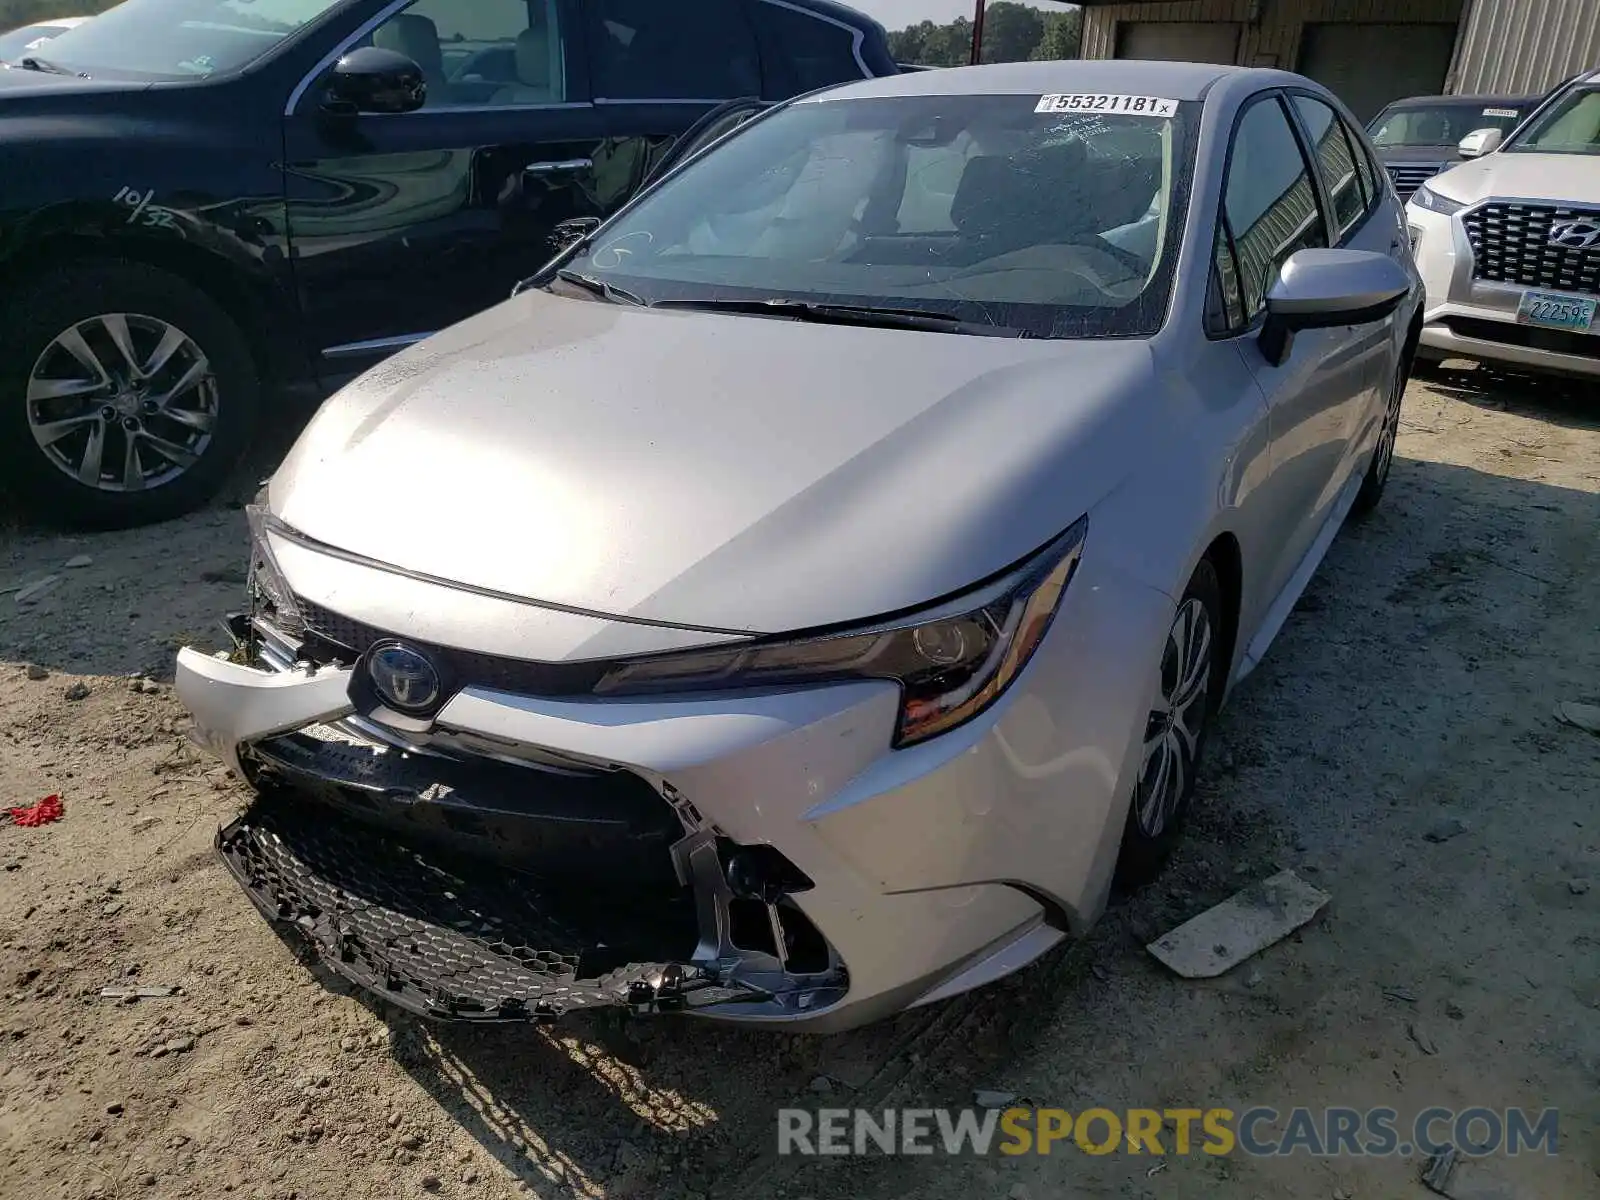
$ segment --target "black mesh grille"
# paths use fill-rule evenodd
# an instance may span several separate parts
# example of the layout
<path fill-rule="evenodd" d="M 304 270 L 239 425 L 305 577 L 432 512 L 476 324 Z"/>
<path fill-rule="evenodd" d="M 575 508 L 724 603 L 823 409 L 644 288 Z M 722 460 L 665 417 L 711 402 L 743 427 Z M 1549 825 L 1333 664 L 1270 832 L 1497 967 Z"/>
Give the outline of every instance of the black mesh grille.
<path fill-rule="evenodd" d="M 533 1020 L 592 1005 L 713 1004 L 745 993 L 716 986 L 698 971 L 672 962 L 694 949 L 697 929 L 687 893 L 677 902 L 660 896 L 651 905 L 599 878 L 577 893 L 553 894 L 538 877 L 448 856 L 429 846 L 386 838 L 319 805 L 267 792 L 245 816 L 220 830 L 216 844 L 225 863 L 263 914 L 303 934 L 333 971 L 407 1009 L 429 1016 L 454 1019 Z M 632 959 L 642 950 L 655 962 Z"/>
<path fill-rule="evenodd" d="M 1408 200 L 1422 184 L 1438 173 L 1439 167 L 1429 164 L 1412 165 L 1398 164 L 1387 165 L 1387 170 L 1401 199 Z"/>
<path fill-rule="evenodd" d="M 1600 222 L 1600 210 L 1546 205 L 1493 202 L 1464 214 L 1463 221 L 1474 255 L 1475 279 L 1600 296 L 1600 247 L 1578 248 L 1551 243 L 1552 228 L 1564 221 Z"/>

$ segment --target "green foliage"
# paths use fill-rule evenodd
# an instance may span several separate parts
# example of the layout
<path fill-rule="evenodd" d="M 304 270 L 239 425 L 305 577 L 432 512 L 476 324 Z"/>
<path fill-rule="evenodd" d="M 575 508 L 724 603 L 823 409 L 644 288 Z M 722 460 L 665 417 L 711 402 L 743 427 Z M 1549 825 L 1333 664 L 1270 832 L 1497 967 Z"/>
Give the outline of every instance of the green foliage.
<path fill-rule="evenodd" d="M 1048 12 L 1008 0 L 997 0 L 986 7 L 982 61 L 993 62 L 1077 58 L 1081 27 L 1081 10 L 1075 7 L 1059 12 Z M 934 66 L 959 66 L 969 62 L 973 26 L 968 18 L 962 17 L 941 25 L 926 21 L 889 33 L 890 51 L 897 62 Z"/>

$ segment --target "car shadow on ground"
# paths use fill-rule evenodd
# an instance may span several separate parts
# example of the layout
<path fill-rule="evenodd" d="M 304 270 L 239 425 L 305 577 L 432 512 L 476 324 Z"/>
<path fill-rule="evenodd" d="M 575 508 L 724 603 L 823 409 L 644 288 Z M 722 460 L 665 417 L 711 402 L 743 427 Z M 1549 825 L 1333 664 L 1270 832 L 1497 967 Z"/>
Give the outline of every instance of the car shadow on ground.
<path fill-rule="evenodd" d="M 1600 381 L 1553 376 L 1510 373 L 1485 364 L 1475 364 L 1460 360 L 1447 360 L 1443 363 L 1422 364 L 1417 374 L 1437 394 L 1479 408 L 1517 413 L 1571 429 L 1600 429 Z"/>

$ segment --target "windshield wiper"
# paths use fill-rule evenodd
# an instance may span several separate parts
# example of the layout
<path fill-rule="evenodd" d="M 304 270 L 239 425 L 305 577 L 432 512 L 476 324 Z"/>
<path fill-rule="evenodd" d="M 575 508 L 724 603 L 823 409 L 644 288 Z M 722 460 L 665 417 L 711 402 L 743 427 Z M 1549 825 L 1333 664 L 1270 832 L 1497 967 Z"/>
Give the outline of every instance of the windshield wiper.
<path fill-rule="evenodd" d="M 586 274 L 563 268 L 555 273 L 557 278 L 580 287 L 608 301 L 636 306 L 645 306 L 646 302 L 636 294 Z"/>
<path fill-rule="evenodd" d="M 21 68 L 38 72 L 70 76 L 76 76 L 81 74 L 38 57 L 30 55 L 18 60 L 18 64 Z"/>
<path fill-rule="evenodd" d="M 654 302 L 652 308 L 674 308 L 783 317 L 823 324 L 836 324 L 1021 338 L 1029 335 L 1024 330 L 906 308 L 799 301 L 780 298 L 761 300 L 674 299 Z"/>

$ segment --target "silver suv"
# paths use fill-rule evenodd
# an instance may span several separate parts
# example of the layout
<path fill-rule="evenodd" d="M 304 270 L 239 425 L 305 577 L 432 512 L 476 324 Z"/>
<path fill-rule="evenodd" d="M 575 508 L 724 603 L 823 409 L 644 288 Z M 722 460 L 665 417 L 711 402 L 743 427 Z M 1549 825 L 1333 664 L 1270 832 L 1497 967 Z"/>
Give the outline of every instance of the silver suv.
<path fill-rule="evenodd" d="M 1406 208 L 1413 249 L 1428 292 L 1419 355 L 1424 360 L 1460 357 L 1590 378 L 1600 377 L 1600 93 L 1600 70 L 1577 77 L 1554 94 L 1505 140 L 1500 130 L 1482 129 L 1467 135 L 1459 149 L 1469 161 L 1431 179 L 1417 191 Z"/>

